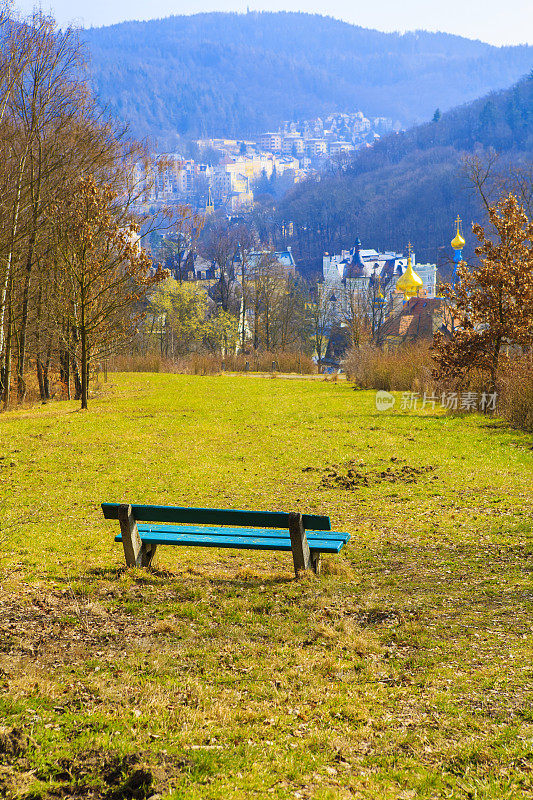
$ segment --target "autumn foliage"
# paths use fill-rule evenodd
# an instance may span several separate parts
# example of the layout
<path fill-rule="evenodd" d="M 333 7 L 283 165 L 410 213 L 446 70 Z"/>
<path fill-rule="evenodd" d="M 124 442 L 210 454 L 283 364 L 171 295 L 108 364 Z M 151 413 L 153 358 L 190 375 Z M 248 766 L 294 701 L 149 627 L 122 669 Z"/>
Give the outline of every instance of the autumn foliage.
<path fill-rule="evenodd" d="M 476 374 L 487 380 L 489 388 L 496 389 L 498 369 L 504 360 L 528 351 L 533 344 L 533 223 L 513 194 L 509 194 L 488 209 L 490 222 L 496 236 L 490 236 L 481 225 L 473 224 L 472 229 L 479 242 L 476 251 L 479 261 L 473 266 L 462 262 L 458 269 L 458 280 L 454 286 L 446 285 L 441 290 L 447 301 L 447 321 L 453 335 L 448 339 L 441 333 L 436 334 L 434 344 L 435 378 L 465 384 Z"/>

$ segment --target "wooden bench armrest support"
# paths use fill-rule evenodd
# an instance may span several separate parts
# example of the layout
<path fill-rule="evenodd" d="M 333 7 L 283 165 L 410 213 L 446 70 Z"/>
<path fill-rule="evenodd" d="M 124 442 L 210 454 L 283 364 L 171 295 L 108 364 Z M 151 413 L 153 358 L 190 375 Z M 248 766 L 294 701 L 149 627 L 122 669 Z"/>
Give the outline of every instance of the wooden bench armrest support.
<path fill-rule="evenodd" d="M 306 535 L 301 513 L 289 512 L 289 529 L 295 574 L 298 579 L 300 570 L 305 570 L 312 568 L 317 575 L 320 571 L 320 553 L 313 553 L 310 549 Z"/>
<path fill-rule="evenodd" d="M 118 514 L 126 563 L 128 567 L 135 566 L 142 567 L 146 567 L 150 566 L 154 557 L 157 545 L 152 543 L 144 543 L 141 541 L 131 504 L 120 504 L 118 510 Z"/>

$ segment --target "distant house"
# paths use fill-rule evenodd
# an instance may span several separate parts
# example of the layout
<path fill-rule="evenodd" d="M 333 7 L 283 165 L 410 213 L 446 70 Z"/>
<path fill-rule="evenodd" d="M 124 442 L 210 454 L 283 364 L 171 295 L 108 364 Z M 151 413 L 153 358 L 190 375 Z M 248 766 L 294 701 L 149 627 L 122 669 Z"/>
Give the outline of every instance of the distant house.
<path fill-rule="evenodd" d="M 284 250 L 276 251 L 271 253 L 269 250 L 260 250 L 249 253 L 246 260 L 246 271 L 252 273 L 260 267 L 262 259 L 272 256 L 272 265 L 281 269 L 285 275 L 295 277 L 296 271 L 296 264 L 290 245 Z M 234 267 L 237 274 L 240 274 L 241 266 L 240 257 L 237 252 L 234 262 Z"/>
<path fill-rule="evenodd" d="M 285 269 L 286 273 L 295 276 L 296 269 L 296 265 L 292 250 L 289 245 L 285 250 L 281 251 L 276 251 L 274 254 L 276 258 L 278 263 Z"/>
<path fill-rule="evenodd" d="M 380 252 L 373 249 L 362 249 L 360 240 L 357 239 L 354 247 L 350 250 L 345 250 L 338 254 L 323 254 L 323 276 L 324 284 L 332 290 L 337 289 L 344 281 L 361 279 L 361 286 L 366 286 L 371 278 L 380 278 L 383 289 L 387 288 L 389 295 L 394 292 L 397 280 L 406 271 L 408 258 L 406 254 L 390 251 Z M 436 264 L 418 264 L 413 252 L 411 256 L 413 266 L 424 282 L 424 294 L 429 297 L 434 297 L 436 288 Z"/>
<path fill-rule="evenodd" d="M 220 277 L 221 272 L 219 267 L 190 250 L 186 257 L 182 268 L 183 280 L 198 282 L 206 282 L 211 283 L 217 281 Z"/>
<path fill-rule="evenodd" d="M 450 333 L 446 320 L 444 298 L 413 297 L 405 302 L 396 314 L 391 314 L 380 327 L 378 333 L 378 342 L 387 350 L 394 350 L 401 344 L 423 341 L 431 342 L 435 332 L 440 331 L 449 337 Z"/>

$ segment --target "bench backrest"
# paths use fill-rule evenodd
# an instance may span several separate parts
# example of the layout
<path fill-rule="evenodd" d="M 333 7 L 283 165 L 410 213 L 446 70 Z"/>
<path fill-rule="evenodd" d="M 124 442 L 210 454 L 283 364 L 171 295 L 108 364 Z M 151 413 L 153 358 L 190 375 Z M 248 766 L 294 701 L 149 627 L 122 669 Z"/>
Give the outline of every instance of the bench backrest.
<path fill-rule="evenodd" d="M 288 529 L 289 521 L 289 514 L 284 512 L 277 512 L 190 508 L 131 504 L 132 510 L 135 520 L 142 522 L 150 522 L 238 526 L 242 527 L 275 528 Z M 331 531 L 329 516 L 303 514 L 302 519 L 305 530 Z M 118 519 L 119 503 L 102 503 L 102 510 L 106 519 Z"/>

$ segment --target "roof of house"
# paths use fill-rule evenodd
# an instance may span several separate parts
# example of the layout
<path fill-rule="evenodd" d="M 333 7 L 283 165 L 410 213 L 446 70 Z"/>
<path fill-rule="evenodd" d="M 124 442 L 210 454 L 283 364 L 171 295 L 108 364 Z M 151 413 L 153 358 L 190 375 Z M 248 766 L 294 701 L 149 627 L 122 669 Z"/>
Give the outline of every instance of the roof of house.
<path fill-rule="evenodd" d="M 254 251 L 249 253 L 247 257 L 247 266 L 252 269 L 256 268 L 260 265 L 262 258 L 272 255 L 277 263 L 281 266 L 290 271 L 293 272 L 296 266 L 294 257 L 291 249 L 289 246 L 286 250 L 280 251 L 276 251 L 271 254 L 269 250 Z M 235 264 L 240 263 L 240 256 L 237 252 L 234 259 Z"/>
<path fill-rule="evenodd" d="M 435 330 L 434 318 L 436 313 L 442 312 L 443 304 L 442 298 L 414 297 L 405 303 L 399 313 L 388 318 L 380 328 L 380 338 L 385 339 L 389 337 L 404 339 L 409 338 L 431 338 Z"/>

